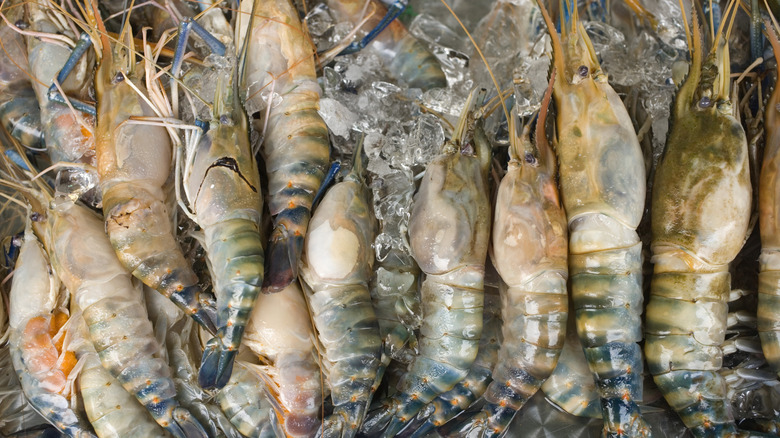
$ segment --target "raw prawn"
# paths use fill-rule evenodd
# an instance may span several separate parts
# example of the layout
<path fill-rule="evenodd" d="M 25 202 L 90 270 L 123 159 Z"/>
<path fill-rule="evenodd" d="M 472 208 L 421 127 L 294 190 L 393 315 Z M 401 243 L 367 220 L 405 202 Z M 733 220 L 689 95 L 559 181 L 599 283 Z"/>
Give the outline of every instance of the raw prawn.
<path fill-rule="evenodd" d="M 256 366 L 258 372 L 264 375 L 269 392 L 276 400 L 281 409 L 277 415 L 280 419 L 287 436 L 314 436 L 321 423 L 320 417 L 322 398 L 321 375 L 314 343 L 315 337 L 307 305 L 297 280 L 277 294 L 264 294 L 259 297 L 250 317 L 242 343 L 260 357 L 262 363 L 268 364 Z"/>
<path fill-rule="evenodd" d="M 486 94 L 483 90 L 472 92 L 451 140 L 443 145 L 441 152 L 428 166 L 415 199 L 410 220 L 409 231 L 412 254 L 426 276 L 421 292 L 424 318 L 419 338 L 420 352 L 398 384 L 399 394 L 393 397 L 388 406 L 373 414 L 366 422 L 363 432 L 375 434 L 390 420 L 382 436 L 393 436 L 427 404 L 465 378 L 477 355 L 482 326 L 485 262 L 490 234 L 490 212 L 487 177 L 491 157 L 489 144 L 476 110 Z"/>
<path fill-rule="evenodd" d="M 73 437 L 95 437 L 89 422 L 83 413 L 78 411 L 71 402 L 74 376 L 77 362 L 74 352 L 67 350 L 65 340 L 66 330 L 65 326 L 69 317 L 66 306 L 67 298 L 60 295 L 60 282 L 50 265 L 48 255 L 28 224 L 14 274 L 10 297 L 10 340 L 13 363 L 27 398 L 37 411 L 59 430 Z"/>
<path fill-rule="evenodd" d="M 737 429 L 727 395 L 726 382 L 718 372 L 724 363 L 722 345 L 725 339 L 730 285 L 729 263 L 736 257 L 746 237 L 751 211 L 751 192 L 746 135 L 739 121 L 735 118 L 730 98 L 730 70 L 728 36 L 723 30 L 736 15 L 738 2 L 731 0 L 710 52 L 704 59 L 700 28 L 694 12 L 691 62 L 688 77 L 678 91 L 665 150 L 656 170 L 651 213 L 653 274 L 647 311 L 645 351 L 650 372 L 667 401 L 695 436 L 748 436 Z"/>
<path fill-rule="evenodd" d="M 406 28 L 398 19 L 395 19 L 370 42 L 368 46 L 381 60 L 392 76 L 411 88 L 426 89 L 447 87 L 447 81 L 441 66 L 435 56 L 416 38 L 410 34 Z M 379 0 L 329 0 L 328 4 L 339 21 L 348 21 L 357 26 L 364 21 L 361 12 L 366 11 L 366 3 L 370 3 L 372 15 L 362 24 L 362 28 L 373 33 L 387 13 L 387 9 Z"/>
<path fill-rule="evenodd" d="M 362 140 L 355 150 L 353 168 L 343 181 L 330 188 L 318 206 L 306 237 L 302 271 L 306 296 L 323 350 L 323 370 L 327 376 L 334 407 L 334 414 L 323 421 L 321 436 L 353 437 L 358 431 L 372 396 L 379 366 L 382 344 L 379 335 L 379 328 L 368 289 L 374 258 L 372 244 L 376 234 L 376 223 L 373 217 L 368 189 L 363 178 Z"/>
<path fill-rule="evenodd" d="M 567 282 L 568 275 L 566 217 L 559 198 L 556 183 L 556 158 L 545 136 L 546 113 L 551 98 L 553 81 L 551 79 L 538 119 L 534 143 L 530 137 L 530 123 L 519 136 L 515 123 L 517 115 L 514 109 L 509 123 L 510 141 L 508 169 L 499 186 L 493 224 L 492 261 L 507 287 L 501 289 L 502 301 L 503 339 L 497 364 L 492 373 L 493 380 L 484 396 L 486 402 L 481 412 L 466 422 L 470 435 L 479 430 L 482 437 L 501 437 L 517 412 L 534 394 L 555 369 L 565 339 L 568 305 Z"/>
<path fill-rule="evenodd" d="M 311 213 L 313 199 L 325 176 L 329 161 L 329 143 L 327 127 L 318 113 L 320 89 L 316 79 L 313 57 L 314 50 L 302 29 L 297 13 L 288 0 L 256 0 L 242 2 L 236 29 L 236 42 L 248 38 L 245 60 L 244 82 L 247 95 L 245 106 L 250 114 L 265 107 L 264 117 L 257 120 L 255 127 L 263 139 L 262 153 L 268 177 L 268 202 L 273 224 L 266 253 L 266 272 L 263 287 L 264 292 L 279 292 L 297 278 L 298 266 Z M 262 101 L 267 97 L 268 106 Z"/>
<path fill-rule="evenodd" d="M 129 24 L 125 22 L 124 43 L 111 43 L 95 4 L 89 1 L 85 13 L 100 32 L 92 35 L 92 41 L 99 49 L 99 62 L 94 81 L 97 100 L 96 149 L 106 231 L 119 259 L 127 270 L 146 284 L 173 300 L 181 309 L 210 331 L 216 330 L 198 285 L 198 278 L 184 257 L 174 235 L 165 201 L 164 185 L 169 178 L 172 154 L 170 138 L 164 127 L 130 122 L 132 117 L 155 116 L 147 103 L 135 90 L 145 90 L 144 85 L 139 81 Z"/>
<path fill-rule="evenodd" d="M 249 141 L 247 116 L 240 101 L 238 78 L 238 64 L 229 25 L 219 9 L 212 9 L 206 17 L 211 20 L 207 28 L 223 45 L 223 53 L 215 55 L 223 58 L 220 66 L 214 66 L 216 73 L 216 86 L 209 128 L 197 143 L 186 145 L 183 181 L 186 196 L 195 221 L 205 231 L 203 244 L 211 269 L 217 303 L 216 336 L 208 341 L 203 353 L 198 383 L 205 389 L 223 387 L 229 380 L 233 362 L 251 312 L 263 281 L 264 254 L 260 226 L 262 215 L 262 200 L 259 171 Z"/>
<path fill-rule="evenodd" d="M 639 342 L 642 338 L 641 323 L 642 301 L 642 245 L 636 230 L 644 211 L 646 185 L 644 159 L 632 122 L 620 98 L 608 83 L 606 74 L 602 71 L 589 38 L 577 17 L 577 2 L 566 0 L 571 16 L 561 26 L 562 34 L 560 38 L 543 4 L 538 2 L 553 41 L 555 71 L 554 92 L 557 111 L 558 142 L 556 148 L 559 161 L 561 195 L 567 216 L 569 232 L 569 266 L 573 303 L 578 333 L 601 397 L 604 431 L 607 436 L 647 436 L 651 432 L 636 403 L 642 398 L 642 357 Z"/>

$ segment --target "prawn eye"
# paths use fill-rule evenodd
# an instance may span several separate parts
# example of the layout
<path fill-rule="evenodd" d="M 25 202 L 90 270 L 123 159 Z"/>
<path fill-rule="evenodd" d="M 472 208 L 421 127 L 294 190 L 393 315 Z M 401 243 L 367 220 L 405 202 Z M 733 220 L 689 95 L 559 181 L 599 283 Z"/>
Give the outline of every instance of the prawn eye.
<path fill-rule="evenodd" d="M 29 26 L 28 23 L 21 19 L 18 19 L 14 24 L 15 27 L 17 27 L 22 30 L 26 30 Z"/>
<path fill-rule="evenodd" d="M 589 73 L 589 69 L 587 66 L 583 65 L 581 65 L 578 69 L 577 71 L 579 76 L 583 78 L 587 77 Z"/>
<path fill-rule="evenodd" d="M 534 165 L 536 164 L 536 159 L 533 154 L 529 153 L 526 153 L 524 157 L 525 162 L 529 164 Z"/>
<path fill-rule="evenodd" d="M 115 76 L 113 78 L 111 82 L 115 84 L 124 81 L 125 77 L 123 73 L 120 71 L 121 72 L 117 72 Z"/>
<path fill-rule="evenodd" d="M 707 108 L 711 106 L 712 104 L 712 102 L 710 98 L 706 96 L 703 96 L 700 100 L 698 104 L 700 108 Z"/>
<path fill-rule="evenodd" d="M 39 222 L 43 221 L 43 216 L 40 214 L 36 212 L 33 212 L 30 217 L 31 221 L 34 222 Z"/>

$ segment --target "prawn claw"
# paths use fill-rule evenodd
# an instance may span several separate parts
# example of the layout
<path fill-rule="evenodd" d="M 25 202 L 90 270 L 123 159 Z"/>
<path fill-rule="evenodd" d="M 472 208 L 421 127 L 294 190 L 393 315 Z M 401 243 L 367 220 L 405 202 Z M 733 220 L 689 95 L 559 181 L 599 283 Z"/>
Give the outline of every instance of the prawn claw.
<path fill-rule="evenodd" d="M 220 340 L 217 336 L 208 341 L 203 353 L 198 378 L 199 385 L 204 389 L 219 389 L 224 387 L 228 382 L 232 373 L 233 365 L 237 351 L 222 348 Z"/>

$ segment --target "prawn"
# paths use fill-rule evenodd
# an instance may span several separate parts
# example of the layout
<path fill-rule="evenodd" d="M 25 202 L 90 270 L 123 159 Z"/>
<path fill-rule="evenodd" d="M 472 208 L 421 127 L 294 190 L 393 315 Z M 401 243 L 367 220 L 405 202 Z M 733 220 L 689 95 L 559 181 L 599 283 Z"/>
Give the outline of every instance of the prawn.
<path fill-rule="evenodd" d="M 169 436 L 152 418 L 130 393 L 104 368 L 92 343 L 89 339 L 89 333 L 85 322 L 78 309 L 73 309 L 72 318 L 76 319 L 72 342 L 78 344 L 77 353 L 84 364 L 79 374 L 78 387 L 87 416 L 97 435 L 102 438 Z"/>
<path fill-rule="evenodd" d="M 501 331 L 502 325 L 500 296 L 494 291 L 490 294 L 486 283 L 483 319 L 483 329 L 477 356 L 471 367 L 467 376 L 450 390 L 440 395 L 418 413 L 415 419 L 404 430 L 414 430 L 409 438 L 421 438 L 426 436 L 437 427 L 441 426 L 465 410 L 483 396 L 492 380 L 492 371 L 498 361 L 499 349 L 501 345 Z M 505 288 L 505 284 L 501 284 L 498 288 Z"/>
<path fill-rule="evenodd" d="M 11 354 L 14 368 L 21 382 L 26 397 L 34 407 L 45 419 L 59 430 L 73 437 L 95 437 L 89 422 L 83 413 L 77 410 L 71 402 L 73 385 L 72 381 L 76 373 L 77 360 L 73 351 L 69 351 L 64 341 L 69 317 L 64 303 L 69 297 L 60 295 L 60 281 L 52 270 L 47 253 L 32 231 L 32 227 L 28 221 L 15 271 L 10 294 L 9 318 Z"/>
<path fill-rule="evenodd" d="M 40 150 L 44 144 L 44 133 L 41 125 L 40 110 L 34 91 L 30 83 L 23 66 L 28 65 L 26 46 L 24 36 L 7 25 L 0 25 L 0 40 L 2 44 L 0 48 L 0 90 L 3 96 L 0 100 L 0 121 L 9 133 L 23 145 L 28 148 Z M 6 6 L 0 11 L 9 22 L 15 22 L 22 18 L 24 11 L 22 5 L 14 3 Z"/>
<path fill-rule="evenodd" d="M 288 436 L 313 436 L 322 422 L 319 417 L 322 397 L 321 375 L 314 343 L 314 334 L 307 305 L 297 280 L 277 294 L 264 294 L 259 297 L 250 317 L 242 343 L 260 357 L 261 361 L 268 364 L 255 366 L 262 374 L 273 396 L 278 395 L 283 427 Z"/>
<path fill-rule="evenodd" d="M 766 105 L 765 119 L 766 143 L 760 175 L 759 186 L 759 221 L 762 250 L 760 257 L 759 292 L 757 317 L 759 334 L 763 351 L 767 361 L 776 372 L 780 373 L 780 111 L 777 106 L 780 102 L 780 86 L 776 85 Z M 774 27 L 766 22 L 766 28 L 775 57 L 780 57 L 780 44 Z"/>
<path fill-rule="evenodd" d="M 83 11 L 91 23 L 97 23 L 97 30 L 90 28 L 92 41 L 98 49 L 99 59 L 94 82 L 97 98 L 96 149 L 106 231 L 119 259 L 124 267 L 143 282 L 172 300 L 188 315 L 211 332 L 216 330 L 198 283 L 198 278 L 184 257 L 174 235 L 165 201 L 164 185 L 169 178 L 172 154 L 170 138 L 164 127 L 131 122 L 130 118 L 154 115 L 149 105 L 135 90 L 146 89 L 139 81 L 129 24 L 126 22 L 123 31 L 125 43 L 115 45 L 110 42 L 96 4 L 89 2 L 88 7 Z"/>
<path fill-rule="evenodd" d="M 334 414 L 324 420 L 320 435 L 325 436 L 353 437 L 358 431 L 373 393 L 379 367 L 382 348 L 378 322 L 372 305 L 368 284 L 371 277 L 374 258 L 372 244 L 376 234 L 376 222 L 373 218 L 368 189 L 363 178 L 362 138 L 355 150 L 352 170 L 342 181 L 329 189 L 318 206 L 306 237 L 302 267 L 305 294 L 321 344 L 324 348 L 323 367 L 328 379 L 334 406 Z"/>
<path fill-rule="evenodd" d="M 230 27 L 219 9 L 209 11 L 210 28 L 214 36 L 224 44 L 225 52 L 217 55 L 223 58 L 224 66 L 216 66 L 216 88 L 209 129 L 195 141 L 188 145 L 185 154 L 185 170 L 182 178 L 185 192 L 196 223 L 205 231 L 203 244 L 211 269 L 217 303 L 216 336 L 208 341 L 203 353 L 198 383 L 205 389 L 223 387 L 229 380 L 233 362 L 251 312 L 262 285 L 264 260 L 263 245 L 260 229 L 263 209 L 259 170 L 249 142 L 247 117 L 239 99 L 237 62 Z"/>
<path fill-rule="evenodd" d="M 160 356 L 160 346 L 155 337 L 143 303 L 143 291 L 132 284 L 131 277 L 117 258 L 105 233 L 102 221 L 89 211 L 66 199 L 55 199 L 48 216 L 54 256 L 53 265 L 61 280 L 72 294 L 88 326 L 89 335 L 104 367 L 143 405 L 160 425 L 176 437 L 205 437 L 205 432 L 200 425 L 175 399 L 176 392 L 168 365 Z"/>
<path fill-rule="evenodd" d="M 447 86 L 447 80 L 440 64 L 434 55 L 416 38 L 410 34 L 406 28 L 398 19 L 393 19 L 370 43 L 368 47 L 380 58 L 392 77 L 412 88 L 418 88 L 425 90 L 436 88 L 443 88 Z M 336 17 L 340 21 L 350 21 L 355 27 L 359 25 L 374 32 L 387 13 L 387 8 L 378 0 L 329 0 L 329 4 Z M 371 16 L 364 20 L 361 16 L 367 2 L 371 5 L 373 11 Z M 362 40 L 359 46 L 366 44 Z M 396 3 L 406 3 L 402 1 Z"/>
<path fill-rule="evenodd" d="M 562 36 L 558 34 L 543 4 L 538 1 L 553 42 L 553 64 L 557 73 L 554 84 L 559 140 L 556 147 L 559 163 L 561 195 L 567 218 L 569 235 L 569 266 L 573 303 L 578 333 L 601 398 L 605 435 L 610 436 L 648 436 L 650 430 L 637 405 L 642 396 L 642 353 L 638 343 L 642 338 L 641 323 L 642 301 L 642 245 L 636 230 L 643 214 L 646 186 L 643 154 L 626 108 L 607 80 L 607 76 L 601 69 L 589 38 L 577 17 L 577 3 L 566 0 L 571 15 L 561 26 Z"/>
<path fill-rule="evenodd" d="M 518 410 L 533 396 L 555 368 L 564 343 L 568 308 L 567 280 L 568 274 L 566 215 L 559 199 L 556 183 L 556 158 L 545 136 L 546 113 L 550 102 L 555 74 L 553 70 L 551 81 L 542 103 L 536 126 L 535 143 L 530 139 L 530 124 L 526 124 L 521 137 L 516 130 L 515 122 L 517 115 L 515 107 L 509 122 L 510 141 L 508 170 L 499 187 L 494 216 L 491 259 L 507 287 L 501 289 L 502 297 L 503 339 L 497 364 L 492 373 L 493 382 L 489 385 L 484 396 L 486 402 L 481 412 L 466 422 L 470 435 L 479 430 L 480 435 L 494 437 L 503 435 Z"/>
<path fill-rule="evenodd" d="M 37 36 L 26 36 L 30 72 L 34 80 L 33 85 L 39 104 L 46 149 L 53 163 L 62 162 L 87 164 L 92 169 L 96 168 L 95 141 L 93 134 L 94 118 L 85 114 L 76 114 L 72 108 L 51 98 L 50 86 L 57 80 L 62 80 L 57 86 L 66 94 L 82 101 L 88 97 L 92 83 L 92 66 L 89 57 L 80 57 L 77 64 L 64 80 L 58 77 L 74 51 L 60 43 Z M 25 16 L 31 30 L 37 33 L 56 33 L 59 37 L 69 39 L 74 49 L 79 44 L 83 45 L 88 43 L 79 40 L 64 23 L 67 23 L 66 17 L 48 1 L 25 2 Z M 96 174 L 91 180 L 97 181 Z"/>
<path fill-rule="evenodd" d="M 719 371 L 723 364 L 730 282 L 729 264 L 739 252 L 747 234 L 751 212 L 751 189 L 746 135 L 739 121 L 735 117 L 730 99 L 729 31 L 723 32 L 736 15 L 738 2 L 731 0 L 728 5 L 710 53 L 703 59 L 700 27 L 694 10 L 691 62 L 688 77 L 678 90 L 665 150 L 656 170 L 651 209 L 651 248 L 654 267 L 647 310 L 645 351 L 649 370 L 667 401 L 695 436 L 748 436 L 737 429 L 727 395 L 727 385 Z"/>
<path fill-rule="evenodd" d="M 329 162 L 329 143 L 327 127 L 318 113 L 320 90 L 316 77 L 313 56 L 314 50 L 302 29 L 297 13 L 288 0 L 257 0 L 242 2 L 235 34 L 248 38 L 245 56 L 244 82 L 247 95 L 245 106 L 250 114 L 265 106 L 265 118 L 256 120 L 263 125 L 254 127 L 263 137 L 262 153 L 268 178 L 268 204 L 273 223 L 266 252 L 266 269 L 263 287 L 264 292 L 279 292 L 297 278 L 299 263 L 315 194 L 322 184 Z M 267 108 L 263 100 L 262 92 L 269 93 Z M 251 20 L 242 19 L 251 15 Z M 280 97 L 281 103 L 274 103 Z"/>
<path fill-rule="evenodd" d="M 419 341 L 420 351 L 397 386 L 399 393 L 392 398 L 389 404 L 371 415 L 364 428 L 365 433 L 375 433 L 387 423 L 383 436 L 394 436 L 427 404 L 465 378 L 476 357 L 482 330 L 485 261 L 490 233 L 490 211 L 487 176 L 491 157 L 489 144 L 476 110 L 484 97 L 486 90 L 472 91 L 451 140 L 443 145 L 441 152 L 427 167 L 411 212 L 409 231 L 412 254 L 426 277 L 422 285 L 421 296 L 423 319 Z"/>

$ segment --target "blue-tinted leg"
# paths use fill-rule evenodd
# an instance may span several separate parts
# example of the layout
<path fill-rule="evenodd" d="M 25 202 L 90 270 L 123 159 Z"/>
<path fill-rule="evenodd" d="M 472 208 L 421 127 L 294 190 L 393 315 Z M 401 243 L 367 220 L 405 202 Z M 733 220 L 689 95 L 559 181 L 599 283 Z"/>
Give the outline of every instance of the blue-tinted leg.
<path fill-rule="evenodd" d="M 396 0 L 388 9 L 387 13 L 377 25 L 376 27 L 360 40 L 352 43 L 339 53 L 337 56 L 352 54 L 357 52 L 364 48 L 372 41 L 394 20 L 405 10 L 408 0 Z"/>
<path fill-rule="evenodd" d="M 331 165 L 331 166 L 315 196 L 313 201 L 313 205 L 316 205 L 326 191 L 326 189 L 334 182 L 335 178 L 341 167 L 341 163 L 335 160 Z"/>
<path fill-rule="evenodd" d="M 56 80 L 60 85 L 66 80 L 68 76 L 78 63 L 83 55 L 90 47 L 92 43 L 91 39 L 88 34 L 82 32 L 71 54 L 63 67 L 58 74 Z M 71 106 L 77 110 L 95 116 L 97 111 L 94 106 L 75 99 L 70 99 L 62 95 L 53 83 L 49 88 L 47 94 L 48 100 L 64 104 L 70 103 Z"/>
<path fill-rule="evenodd" d="M 212 52 L 220 56 L 224 56 L 226 52 L 226 46 L 195 21 L 190 18 L 186 18 L 179 24 L 179 31 L 174 58 L 172 64 L 171 73 L 175 79 L 178 77 L 189 37 L 191 31 L 200 36 Z"/>
<path fill-rule="evenodd" d="M 764 38 L 762 32 L 762 20 L 760 12 L 758 0 L 751 0 L 751 10 L 750 33 L 751 61 L 753 61 L 763 56 L 764 46 Z"/>

